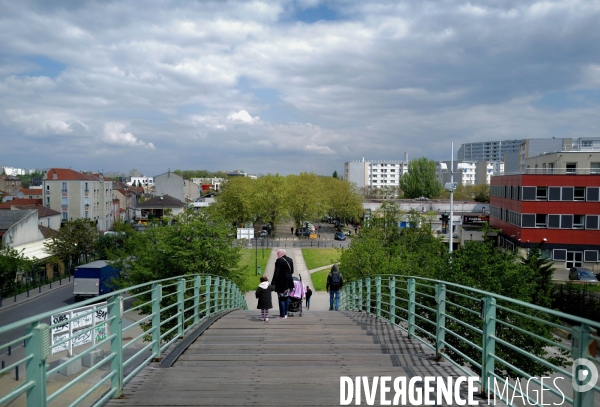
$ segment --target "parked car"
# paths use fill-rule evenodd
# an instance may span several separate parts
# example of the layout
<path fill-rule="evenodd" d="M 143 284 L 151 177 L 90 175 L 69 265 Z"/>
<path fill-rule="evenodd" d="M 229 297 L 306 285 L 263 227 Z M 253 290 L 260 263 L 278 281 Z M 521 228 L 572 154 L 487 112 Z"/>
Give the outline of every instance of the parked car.
<path fill-rule="evenodd" d="M 578 267 L 572 267 L 569 272 L 569 280 L 573 280 L 593 283 L 594 282 L 599 282 L 599 281 L 592 271 L 586 268 Z"/>
<path fill-rule="evenodd" d="M 346 235 L 342 232 L 336 232 L 333 239 L 342 241 L 346 240 Z"/>
<path fill-rule="evenodd" d="M 267 237 L 268 235 L 268 234 L 267 230 L 262 230 L 259 232 L 259 236 L 262 237 Z"/>

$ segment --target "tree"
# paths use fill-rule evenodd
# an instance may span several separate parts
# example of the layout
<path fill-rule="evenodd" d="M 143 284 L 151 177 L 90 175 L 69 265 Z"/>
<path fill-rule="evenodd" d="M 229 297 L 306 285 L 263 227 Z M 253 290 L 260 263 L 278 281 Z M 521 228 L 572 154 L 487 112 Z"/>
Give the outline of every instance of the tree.
<path fill-rule="evenodd" d="M 256 217 L 255 208 L 252 197 L 256 181 L 252 179 L 244 177 L 233 177 L 223 184 L 221 194 L 217 196 L 217 206 L 225 219 L 229 220 L 234 226 L 239 226 L 249 221 L 253 221 Z"/>
<path fill-rule="evenodd" d="M 322 189 L 322 184 L 319 177 L 313 173 L 301 173 L 298 175 L 292 175 L 288 176 L 290 188 L 290 192 L 287 203 L 288 211 L 296 226 L 300 227 L 304 221 L 308 221 L 314 219 L 318 216 L 320 200 L 323 200 L 324 191 Z"/>
<path fill-rule="evenodd" d="M 286 178 L 278 174 L 272 175 L 270 174 L 257 179 L 253 187 L 254 191 L 252 195 L 252 209 L 257 218 L 270 225 L 273 232 L 276 226 L 287 214 L 287 203 L 289 192 L 289 186 Z"/>
<path fill-rule="evenodd" d="M 364 210 L 362 205 L 364 198 L 358 189 L 353 183 L 335 178 L 330 178 L 326 177 L 321 180 L 323 184 L 324 198 L 319 202 L 321 206 L 321 213 L 316 214 L 320 217 L 325 213 L 344 222 L 347 222 L 360 219 L 363 215 Z"/>
<path fill-rule="evenodd" d="M 337 171 L 334 171 L 333 174 L 333 178 L 337 179 L 338 178 L 338 174 Z"/>
<path fill-rule="evenodd" d="M 400 186 L 406 198 L 417 198 L 423 196 L 429 198 L 433 198 L 439 195 L 442 189 L 441 183 L 437 180 L 435 162 L 424 157 L 409 161 L 408 172 L 403 175 L 400 181 Z"/>
<path fill-rule="evenodd" d="M 46 248 L 57 258 L 64 261 L 66 265 L 77 265 L 82 258 L 86 263 L 98 236 L 98 232 L 94 222 L 88 219 L 77 219 L 63 224 L 57 234 L 51 238 L 51 241 L 45 244 Z"/>
<path fill-rule="evenodd" d="M 17 271 L 29 270 L 33 262 L 23 256 L 23 254 L 3 243 L 2 239 L 0 239 L 0 291 L 14 283 Z"/>

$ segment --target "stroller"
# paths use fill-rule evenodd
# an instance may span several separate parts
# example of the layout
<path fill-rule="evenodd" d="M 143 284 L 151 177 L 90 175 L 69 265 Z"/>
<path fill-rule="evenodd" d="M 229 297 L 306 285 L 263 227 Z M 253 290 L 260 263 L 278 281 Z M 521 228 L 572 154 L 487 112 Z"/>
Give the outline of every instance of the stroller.
<path fill-rule="evenodd" d="M 302 318 L 302 307 L 303 301 L 305 297 L 306 292 L 306 288 L 302 282 L 301 278 L 293 277 L 294 284 L 294 288 L 290 294 L 289 299 L 288 316 L 294 316 L 298 314 Z"/>

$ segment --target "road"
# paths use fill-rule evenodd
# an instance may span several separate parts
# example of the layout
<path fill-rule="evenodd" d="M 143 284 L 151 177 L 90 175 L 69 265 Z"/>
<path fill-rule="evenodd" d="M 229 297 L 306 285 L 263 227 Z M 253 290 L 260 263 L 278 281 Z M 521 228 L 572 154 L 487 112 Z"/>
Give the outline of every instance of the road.
<path fill-rule="evenodd" d="M 73 286 L 70 284 L 54 290 L 40 297 L 0 311 L 0 326 L 5 326 L 17 321 L 58 308 L 74 304 L 73 294 Z M 25 327 L 22 329 L 0 334 L 0 343 L 7 343 L 23 335 L 25 331 Z M 0 353 L 1 356 L 8 351 L 4 348 Z"/>

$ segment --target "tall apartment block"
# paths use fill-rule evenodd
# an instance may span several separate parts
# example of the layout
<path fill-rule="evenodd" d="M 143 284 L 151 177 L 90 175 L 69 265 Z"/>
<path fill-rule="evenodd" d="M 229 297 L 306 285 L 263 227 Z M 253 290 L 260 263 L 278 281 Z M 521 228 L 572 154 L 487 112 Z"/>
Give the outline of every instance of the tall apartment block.
<path fill-rule="evenodd" d="M 401 176 L 408 171 L 408 160 L 405 154 L 405 161 L 383 160 L 364 161 L 364 157 L 361 161 L 353 161 L 344 163 L 343 179 L 355 183 L 359 188 L 370 187 L 384 188 L 387 187 L 398 187 Z"/>
<path fill-rule="evenodd" d="M 492 141 L 469 143 L 462 144 L 457 153 L 457 161 L 504 161 L 504 153 L 519 153 L 519 146 L 526 140 L 522 139 L 514 139 L 516 140 Z"/>

